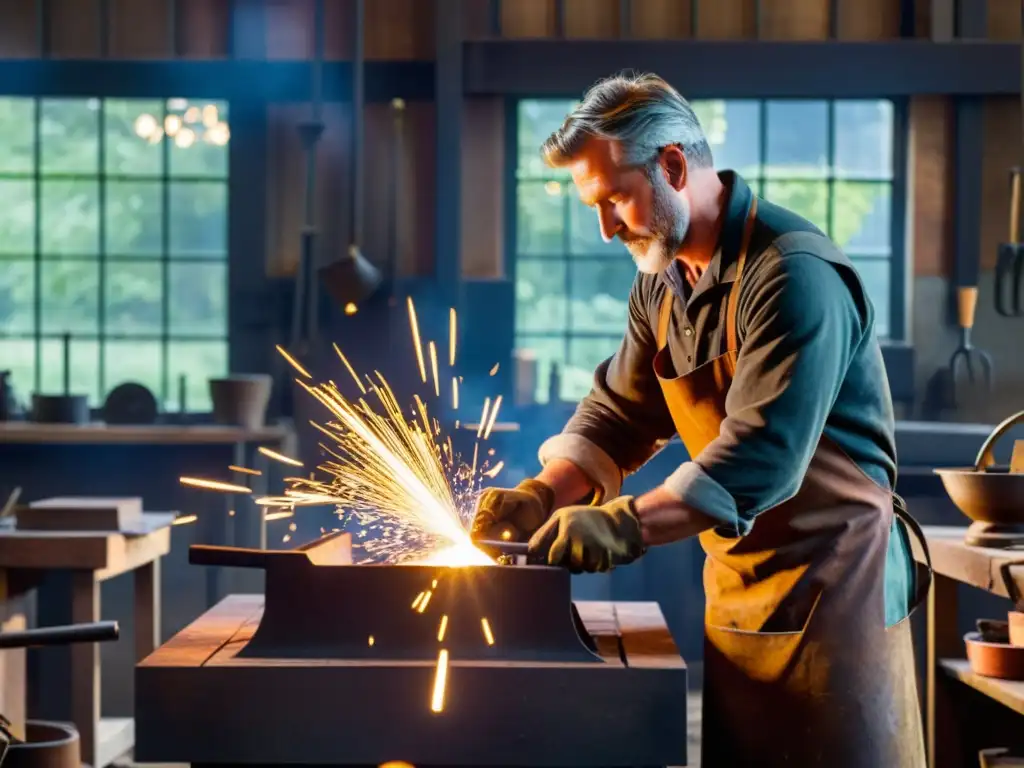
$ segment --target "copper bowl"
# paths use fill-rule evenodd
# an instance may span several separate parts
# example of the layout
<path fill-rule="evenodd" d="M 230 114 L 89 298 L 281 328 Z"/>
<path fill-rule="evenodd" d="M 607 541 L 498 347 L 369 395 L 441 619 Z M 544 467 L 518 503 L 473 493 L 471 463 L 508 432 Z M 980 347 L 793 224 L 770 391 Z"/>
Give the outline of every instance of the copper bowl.
<path fill-rule="evenodd" d="M 1024 680 L 1024 647 L 1019 647 L 1004 643 L 995 643 L 982 641 L 979 632 L 971 632 L 964 636 L 968 661 L 973 672 L 983 676 L 1008 680 Z"/>
<path fill-rule="evenodd" d="M 1005 469 L 997 470 L 995 466 L 994 448 L 999 439 L 1017 425 L 1024 422 L 1024 410 L 1002 421 L 986 440 L 979 451 L 974 467 L 934 469 L 935 473 L 939 475 L 950 498 L 960 511 L 972 521 L 1000 525 L 1024 525 L 1024 473 L 1010 473 Z"/>

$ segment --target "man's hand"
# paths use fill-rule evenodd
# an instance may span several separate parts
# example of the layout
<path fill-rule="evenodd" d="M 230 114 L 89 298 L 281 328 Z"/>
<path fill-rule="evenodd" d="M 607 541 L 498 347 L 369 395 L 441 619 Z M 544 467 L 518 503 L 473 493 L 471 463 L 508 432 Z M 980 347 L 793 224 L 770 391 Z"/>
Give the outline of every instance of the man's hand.
<path fill-rule="evenodd" d="M 630 563 L 640 557 L 645 551 L 639 519 L 637 518 L 632 497 L 621 496 L 601 506 L 569 506 L 558 510 L 530 539 L 528 552 L 535 557 L 546 558 L 548 565 L 565 567 L 575 573 L 608 571 L 613 567 Z"/>
<path fill-rule="evenodd" d="M 526 479 L 514 489 L 493 488 L 484 490 L 477 501 L 477 507 L 471 530 L 472 539 L 480 539 L 525 541 L 541 526 L 551 513 L 555 499 L 555 491 L 546 484 L 535 479 Z"/>

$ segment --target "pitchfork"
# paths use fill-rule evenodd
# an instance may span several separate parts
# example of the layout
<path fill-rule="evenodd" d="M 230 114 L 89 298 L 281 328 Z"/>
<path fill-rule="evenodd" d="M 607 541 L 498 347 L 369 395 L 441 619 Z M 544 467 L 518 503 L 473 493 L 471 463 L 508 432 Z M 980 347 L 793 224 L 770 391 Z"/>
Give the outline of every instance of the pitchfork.
<path fill-rule="evenodd" d="M 950 359 L 949 367 L 955 404 L 959 402 L 957 395 L 958 385 L 958 369 L 962 368 L 966 371 L 968 383 L 972 385 L 976 382 L 976 368 L 980 362 L 980 372 L 988 391 L 992 391 L 993 381 L 993 366 L 991 357 L 988 353 L 972 346 L 971 335 L 974 322 L 978 290 L 976 286 L 959 288 L 957 297 L 958 321 L 960 328 L 960 343 Z"/>

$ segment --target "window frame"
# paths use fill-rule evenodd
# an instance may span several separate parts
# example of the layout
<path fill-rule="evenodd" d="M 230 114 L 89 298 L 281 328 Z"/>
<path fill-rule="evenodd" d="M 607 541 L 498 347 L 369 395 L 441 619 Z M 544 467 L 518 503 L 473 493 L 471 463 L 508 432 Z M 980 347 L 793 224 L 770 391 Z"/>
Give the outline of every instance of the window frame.
<path fill-rule="evenodd" d="M 887 335 L 878 339 L 884 347 L 905 344 L 909 337 L 910 286 L 911 268 L 908 252 L 908 229 L 907 212 L 909 99 L 879 96 L 874 99 L 890 101 L 893 109 L 892 178 L 884 180 L 891 188 L 890 233 L 889 327 Z M 510 97 L 506 99 L 505 143 L 506 149 L 505 182 L 505 234 L 506 272 L 515 292 L 517 266 L 520 259 L 540 261 L 542 257 L 518 254 L 518 222 L 519 108 L 522 101 L 559 100 L 546 97 Z M 830 232 L 833 213 L 831 202 L 836 179 L 833 169 L 835 154 L 835 132 L 833 128 L 837 102 L 872 100 L 867 97 L 859 99 L 781 98 L 729 96 L 729 101 L 758 101 L 760 116 L 759 132 L 761 173 L 757 179 L 763 177 L 767 142 L 766 115 L 769 102 L 790 101 L 809 101 L 826 102 L 828 110 L 827 148 L 829 173 L 822 181 L 828 183 L 830 203 L 827 208 Z M 562 339 L 567 355 L 572 338 L 622 338 L 618 335 L 595 332 L 573 332 L 570 325 L 566 330 L 545 332 L 518 331 L 513 313 L 512 349 L 521 337 Z M 574 256 L 566 246 L 569 234 L 566 228 L 562 253 L 556 257 L 568 265 Z"/>
<path fill-rule="evenodd" d="M 33 184 L 33 242 L 31 252 L 0 253 L 0 264 L 31 264 L 33 278 L 32 331 L 0 332 L 0 343 L 7 340 L 35 342 L 32 392 L 40 392 L 43 379 L 43 343 L 64 339 L 66 332 L 42 331 L 44 298 L 42 268 L 46 262 L 64 262 L 96 265 L 97 276 L 96 332 L 71 333 L 71 355 L 76 341 L 95 343 L 98 401 L 89 408 L 97 412 L 113 387 L 107 380 L 106 342 L 160 342 L 160 390 L 152 392 L 162 413 L 180 391 L 171 380 L 171 347 L 176 343 L 215 343 L 224 345 L 225 374 L 230 368 L 231 346 L 231 180 L 232 172 L 231 141 L 224 146 L 225 170 L 211 175 L 172 173 L 171 143 L 165 135 L 160 141 L 161 171 L 149 174 L 125 174 L 109 171 L 106 164 L 109 139 L 106 128 L 108 102 L 160 102 L 161 110 L 154 114 L 162 127 L 172 110 L 169 103 L 180 97 L 169 96 L 51 95 L 2 94 L 0 98 L 32 101 L 33 137 L 32 169 L 25 172 L 0 171 L 0 181 L 25 181 Z M 96 252 L 76 254 L 48 254 L 42 243 L 44 181 L 88 181 L 96 184 Z M 99 102 L 96 118 L 96 171 L 78 172 L 47 171 L 43 169 L 42 104 L 46 101 Z M 139 182 L 159 185 L 161 227 L 159 253 L 154 255 L 111 253 L 107 237 L 107 187 L 110 182 Z M 176 184 L 219 184 L 224 190 L 224 253 L 219 255 L 172 254 L 170 212 L 172 187 Z M 180 264 L 206 264 L 224 267 L 224 329 L 221 335 L 200 335 L 175 332 L 171 317 L 171 267 Z M 158 333 L 129 333 L 108 330 L 106 323 L 109 266 L 117 263 L 160 265 L 160 320 Z M 231 122 L 231 102 L 223 98 L 183 97 L 187 100 L 221 105 Z M 23 396 L 24 382 L 13 382 Z M 192 409 L 188 413 L 203 414 L 211 411 Z"/>

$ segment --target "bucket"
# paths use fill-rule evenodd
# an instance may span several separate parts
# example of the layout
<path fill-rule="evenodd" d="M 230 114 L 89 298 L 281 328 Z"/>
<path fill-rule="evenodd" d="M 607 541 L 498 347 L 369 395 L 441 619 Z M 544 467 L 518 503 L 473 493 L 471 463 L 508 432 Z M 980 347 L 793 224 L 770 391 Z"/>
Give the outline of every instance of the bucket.
<path fill-rule="evenodd" d="M 272 390 L 273 378 L 267 374 L 255 374 L 251 375 L 234 375 L 209 381 L 209 387 L 213 409 L 213 416 L 216 423 L 224 425 L 237 426 L 252 430 L 261 429 L 265 424 L 266 413 Z"/>

